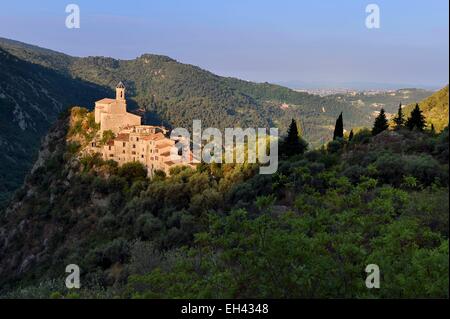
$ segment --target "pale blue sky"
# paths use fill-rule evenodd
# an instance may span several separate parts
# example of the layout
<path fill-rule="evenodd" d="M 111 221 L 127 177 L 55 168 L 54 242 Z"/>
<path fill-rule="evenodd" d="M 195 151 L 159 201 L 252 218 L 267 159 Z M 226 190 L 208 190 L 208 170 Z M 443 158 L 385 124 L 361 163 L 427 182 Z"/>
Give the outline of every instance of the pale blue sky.
<path fill-rule="evenodd" d="M 99 55 L 130 59 L 145 53 L 151 53 L 167 55 L 181 62 L 197 65 L 220 75 L 232 76 L 254 81 L 283 82 L 308 82 L 331 83 L 358 82 L 393 83 L 440 86 L 448 83 L 449 71 L 449 33 L 448 0 L 392 0 L 386 1 L 338 0 L 147 0 L 73 0 L 69 1 L 53 0 L 28 1 L 20 0 L 2 1 L 0 13 L 0 36 L 33 44 L 78 56 Z M 378 4 L 381 11 L 381 29 L 370 30 L 365 27 L 365 6 L 370 3 Z M 81 11 L 81 29 L 67 29 L 65 25 L 65 6 L 70 3 L 79 4 Z"/>

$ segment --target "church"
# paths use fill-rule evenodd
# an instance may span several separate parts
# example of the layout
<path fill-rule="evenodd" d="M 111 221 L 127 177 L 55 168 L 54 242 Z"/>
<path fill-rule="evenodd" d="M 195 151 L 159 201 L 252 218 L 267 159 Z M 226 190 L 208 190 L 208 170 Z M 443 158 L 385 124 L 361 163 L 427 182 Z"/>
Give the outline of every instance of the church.
<path fill-rule="evenodd" d="M 175 145 L 175 141 L 167 137 L 168 131 L 162 126 L 141 125 L 141 117 L 127 112 L 125 93 L 126 90 L 124 85 L 121 81 L 116 87 L 116 99 L 105 98 L 95 102 L 95 122 L 100 125 L 100 129 L 96 141 L 93 141 L 89 151 L 95 153 L 101 153 L 104 160 L 112 160 L 118 163 L 120 166 L 129 162 L 140 162 L 146 167 L 149 177 L 152 177 L 157 170 L 165 172 L 167 176 L 170 175 L 170 168 L 177 166 L 186 166 L 195 167 L 192 163 L 183 161 L 182 156 L 170 154 Z M 104 144 L 100 143 L 105 131 L 111 131 L 115 136 Z"/>
<path fill-rule="evenodd" d="M 109 130 L 116 134 L 122 129 L 129 126 L 141 125 L 141 117 L 127 112 L 125 93 L 125 86 L 121 81 L 116 87 L 116 99 L 105 98 L 95 102 L 95 122 L 100 125 L 100 133 Z"/>

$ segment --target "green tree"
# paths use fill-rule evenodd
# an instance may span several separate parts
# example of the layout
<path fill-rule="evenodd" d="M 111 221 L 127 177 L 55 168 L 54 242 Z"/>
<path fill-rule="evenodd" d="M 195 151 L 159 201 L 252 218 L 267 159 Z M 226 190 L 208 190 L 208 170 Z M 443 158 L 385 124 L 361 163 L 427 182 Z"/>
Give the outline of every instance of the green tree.
<path fill-rule="evenodd" d="M 397 115 L 393 120 L 393 121 L 395 124 L 395 129 L 397 129 L 397 130 L 403 127 L 405 123 L 405 120 L 402 108 L 402 104 L 400 102 Z"/>
<path fill-rule="evenodd" d="M 109 141 L 112 141 L 116 137 L 114 133 L 110 130 L 107 130 L 103 131 L 101 142 L 102 145 L 106 145 Z"/>
<path fill-rule="evenodd" d="M 434 124 L 431 124 L 431 126 L 430 130 L 432 135 L 435 135 L 436 134 L 436 130 Z"/>
<path fill-rule="evenodd" d="M 333 140 L 337 140 L 335 139 L 340 138 L 342 139 L 344 135 L 343 130 L 343 120 L 342 111 L 336 121 L 333 137 Z"/>
<path fill-rule="evenodd" d="M 388 122 L 385 114 L 385 110 L 382 108 L 380 111 L 379 115 L 376 117 L 372 131 L 372 135 L 374 136 L 384 131 L 388 128 Z"/>
<path fill-rule="evenodd" d="M 292 120 L 287 133 L 288 133 L 286 137 L 281 144 L 280 149 L 281 154 L 288 157 L 293 156 L 298 154 L 302 154 L 306 151 L 307 147 L 307 143 L 299 134 L 297 124 L 294 118 Z"/>
<path fill-rule="evenodd" d="M 406 122 L 406 126 L 411 130 L 416 129 L 420 131 L 423 131 L 426 125 L 425 118 L 422 113 L 422 111 L 419 106 L 419 104 L 416 104 L 416 105 L 407 121 Z"/>
<path fill-rule="evenodd" d="M 139 162 L 128 162 L 130 163 L 126 163 L 121 167 L 119 169 L 118 174 L 119 176 L 124 178 L 130 183 L 131 183 L 138 180 L 145 180 L 147 176 L 147 169 Z"/>
<path fill-rule="evenodd" d="M 353 129 L 352 129 L 349 134 L 348 141 L 351 141 L 353 139 L 354 135 Z"/>

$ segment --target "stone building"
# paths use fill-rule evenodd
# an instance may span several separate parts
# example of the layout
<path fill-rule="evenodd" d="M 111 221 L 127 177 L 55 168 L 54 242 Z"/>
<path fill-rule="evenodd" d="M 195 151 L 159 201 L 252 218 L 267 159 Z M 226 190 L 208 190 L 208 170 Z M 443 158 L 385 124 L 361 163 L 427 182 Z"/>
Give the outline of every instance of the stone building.
<path fill-rule="evenodd" d="M 104 99 L 100 100 L 95 103 L 95 119 L 96 123 L 100 123 L 99 137 L 101 138 L 104 131 L 109 130 L 113 132 L 115 137 L 107 142 L 105 145 L 101 145 L 100 140 L 92 142 L 91 151 L 101 153 L 104 160 L 115 160 L 120 166 L 129 162 L 141 162 L 147 169 L 149 177 L 152 177 L 156 170 L 164 171 L 168 176 L 170 173 L 170 169 L 178 165 L 195 167 L 190 163 L 184 162 L 181 156 L 177 154 L 176 147 L 173 155 L 171 151 L 175 146 L 175 141 L 167 137 L 168 132 L 164 127 L 160 126 L 141 125 L 141 117 L 127 112 L 126 107 L 125 92 L 125 88 L 123 84 L 119 83 L 116 88 L 116 99 Z M 192 159 L 191 153 L 188 158 Z"/>
<path fill-rule="evenodd" d="M 100 134 L 104 131 L 109 130 L 116 134 L 123 128 L 128 126 L 139 125 L 141 124 L 141 117 L 127 112 L 125 94 L 125 87 L 121 81 L 116 88 L 116 99 L 105 98 L 95 102 L 95 122 L 100 124 Z"/>

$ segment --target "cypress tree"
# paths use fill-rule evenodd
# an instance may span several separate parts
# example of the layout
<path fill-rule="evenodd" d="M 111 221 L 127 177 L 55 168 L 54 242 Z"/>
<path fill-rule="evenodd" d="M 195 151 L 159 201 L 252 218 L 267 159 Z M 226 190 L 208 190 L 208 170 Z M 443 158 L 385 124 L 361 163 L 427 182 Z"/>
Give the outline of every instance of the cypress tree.
<path fill-rule="evenodd" d="M 343 120 L 342 111 L 336 121 L 335 127 L 333 135 L 333 140 L 337 140 L 335 139 L 340 138 L 342 139 L 344 135 L 343 132 Z"/>
<path fill-rule="evenodd" d="M 422 113 L 418 104 L 416 104 L 416 105 L 407 121 L 406 122 L 406 126 L 411 130 L 416 129 L 420 131 L 423 131 L 426 125 L 425 120 L 425 118 Z"/>
<path fill-rule="evenodd" d="M 402 108 L 402 104 L 400 103 L 398 110 L 398 114 L 397 115 L 393 120 L 393 121 L 395 124 L 395 129 L 397 129 L 397 130 L 404 126 L 405 122 L 405 120 Z"/>
<path fill-rule="evenodd" d="M 385 110 L 382 108 L 379 114 L 375 120 L 373 129 L 372 130 L 372 135 L 374 136 L 384 131 L 388 128 L 388 122 L 385 114 Z"/>
<path fill-rule="evenodd" d="M 431 134 L 434 135 L 436 134 L 436 131 L 433 122 L 431 125 Z"/>
<path fill-rule="evenodd" d="M 349 140 L 350 142 L 353 138 L 354 134 L 353 129 L 352 129 L 349 134 L 348 142 Z"/>
<path fill-rule="evenodd" d="M 307 148 L 307 143 L 300 137 L 295 119 L 292 119 L 291 123 L 288 129 L 288 133 L 286 137 L 281 144 L 280 150 L 282 154 L 288 157 L 299 154 L 303 154 Z"/>

